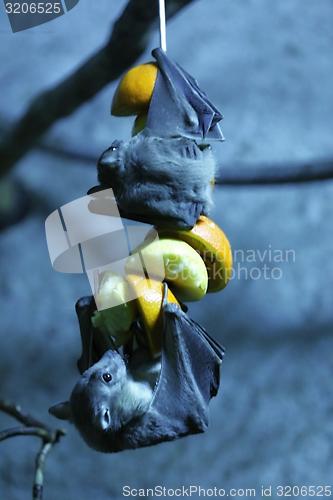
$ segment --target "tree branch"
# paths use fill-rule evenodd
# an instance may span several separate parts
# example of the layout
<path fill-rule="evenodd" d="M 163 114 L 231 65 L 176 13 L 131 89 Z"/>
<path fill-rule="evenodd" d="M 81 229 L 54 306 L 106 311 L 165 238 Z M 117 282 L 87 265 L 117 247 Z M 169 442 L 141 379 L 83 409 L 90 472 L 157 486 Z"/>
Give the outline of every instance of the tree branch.
<path fill-rule="evenodd" d="M 0 442 L 12 437 L 21 436 L 35 436 L 40 438 L 44 440 L 44 439 L 49 440 L 49 432 L 41 427 L 31 427 L 19 426 L 1 431 L 0 432 Z"/>
<path fill-rule="evenodd" d="M 314 159 L 310 161 L 304 161 L 284 163 L 264 164 L 255 167 L 247 165 L 240 166 L 234 165 L 225 167 L 227 168 L 220 167 L 215 184 L 228 185 L 273 185 L 310 182 L 317 181 L 323 181 L 333 179 L 333 159 Z"/>
<path fill-rule="evenodd" d="M 20 406 L 5 400 L 0 400 L 0 411 L 12 417 L 21 423 L 28 427 L 39 427 L 45 429 L 49 431 L 50 429 L 32 416 L 28 414 L 24 413 Z"/>
<path fill-rule="evenodd" d="M 14 418 L 23 425 L 15 427 L 0 432 L 0 442 L 18 436 L 34 436 L 39 438 L 43 441 L 40 450 L 37 455 L 35 461 L 35 469 L 33 486 L 32 499 L 35 500 L 42 500 L 43 495 L 44 472 L 46 457 L 56 443 L 58 443 L 61 437 L 65 435 L 65 431 L 61 429 L 53 430 L 43 423 L 39 421 L 32 416 L 23 412 L 19 406 L 8 402 L 9 401 L 0 400 L 0 411 Z"/>
<path fill-rule="evenodd" d="M 13 127 L 5 137 L 0 145 L 0 175 L 7 173 L 16 162 L 29 151 L 45 132 L 58 120 L 68 116 L 80 106 L 93 97 L 108 84 L 115 80 L 139 58 L 146 48 L 151 34 L 156 27 L 158 15 L 158 2 L 149 0 L 129 0 L 125 9 L 114 25 L 112 34 L 105 46 L 93 55 L 77 69 L 55 87 L 45 91 L 34 99 L 22 117 Z M 168 0 L 167 5 L 167 16 L 170 18 L 194 0 Z"/>
<path fill-rule="evenodd" d="M 33 486 L 32 493 L 32 500 L 42 500 L 43 496 L 44 482 L 44 475 L 45 463 L 48 453 L 52 450 L 53 443 L 49 442 L 44 442 L 41 447 L 41 448 L 36 457 L 35 464 L 35 470 Z"/>

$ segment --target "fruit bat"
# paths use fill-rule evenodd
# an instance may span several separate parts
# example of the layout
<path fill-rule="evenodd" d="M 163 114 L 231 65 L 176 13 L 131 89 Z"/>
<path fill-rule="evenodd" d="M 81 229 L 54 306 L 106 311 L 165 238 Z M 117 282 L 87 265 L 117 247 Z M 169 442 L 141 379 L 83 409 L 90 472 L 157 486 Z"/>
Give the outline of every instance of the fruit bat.
<path fill-rule="evenodd" d="M 198 83 L 178 65 L 172 62 L 161 49 L 155 49 L 153 53 L 159 70 L 148 112 L 146 128 L 127 142 L 116 141 L 103 154 L 98 163 L 98 180 L 104 188 L 112 187 L 120 210 L 124 217 L 134 218 L 161 226 L 178 227 L 184 229 L 192 228 L 201 214 L 208 215 L 212 203 L 211 194 L 211 182 L 214 178 L 216 167 L 214 158 L 209 144 L 209 140 L 224 140 L 218 123 L 223 117 L 200 89 Z"/>
<path fill-rule="evenodd" d="M 215 160 L 209 147 L 202 149 L 193 141 L 184 137 L 172 138 L 162 138 L 141 133 L 126 142 L 116 141 L 101 157 L 98 164 L 98 178 L 102 188 L 112 188 L 116 199 L 119 210 L 122 216 L 161 226 L 177 227 L 185 229 L 191 229 L 201 214 L 208 214 L 212 203 L 211 193 L 212 187 L 210 183 L 215 174 Z"/>
<path fill-rule="evenodd" d="M 148 376 L 137 377 L 138 366 L 132 358 L 126 363 L 125 357 L 115 350 L 109 348 L 102 357 L 91 366 L 92 332 L 90 318 L 94 308 L 91 300 L 84 299 L 78 302 L 77 309 L 83 341 L 83 354 L 78 365 L 83 373 L 73 390 L 69 401 L 50 408 L 50 413 L 59 418 L 71 420 L 89 446 L 101 452 L 115 452 L 147 446 L 206 431 L 208 424 L 208 405 L 211 398 L 217 394 L 220 377 L 220 367 L 224 352 L 223 348 L 214 340 L 176 304 L 167 303 L 165 291 L 162 310 L 164 324 L 161 359 L 147 369 Z M 141 363 L 141 373 L 146 371 Z"/>

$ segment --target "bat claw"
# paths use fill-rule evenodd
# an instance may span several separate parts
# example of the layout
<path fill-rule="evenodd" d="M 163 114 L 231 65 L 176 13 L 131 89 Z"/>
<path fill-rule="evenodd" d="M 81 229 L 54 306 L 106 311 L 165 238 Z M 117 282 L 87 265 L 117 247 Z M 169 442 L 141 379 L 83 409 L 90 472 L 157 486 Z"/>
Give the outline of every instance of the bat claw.
<path fill-rule="evenodd" d="M 191 141 L 192 142 L 188 143 L 183 147 L 181 152 L 182 156 L 191 159 L 198 159 L 199 155 L 199 149 L 195 142 Z"/>
<path fill-rule="evenodd" d="M 163 287 L 162 304 L 163 309 L 168 303 L 168 284 L 165 282 L 163 282 Z"/>

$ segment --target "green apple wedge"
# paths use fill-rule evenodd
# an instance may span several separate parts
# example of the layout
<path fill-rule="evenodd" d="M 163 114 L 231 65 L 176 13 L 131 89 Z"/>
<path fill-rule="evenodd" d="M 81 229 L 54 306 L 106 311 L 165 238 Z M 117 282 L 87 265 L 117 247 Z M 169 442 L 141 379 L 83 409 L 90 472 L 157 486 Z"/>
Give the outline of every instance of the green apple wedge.
<path fill-rule="evenodd" d="M 118 347 L 128 341 L 131 335 L 130 327 L 137 315 L 136 301 L 130 300 L 130 290 L 129 285 L 126 280 L 122 277 L 110 272 L 105 272 L 101 281 L 98 292 L 95 298 L 99 310 L 95 312 L 92 318 L 92 323 L 94 327 L 98 329 L 103 337 L 99 340 L 104 343 L 110 342 L 110 337 L 112 337 L 114 344 Z"/>
<path fill-rule="evenodd" d="M 165 239 L 161 240 L 156 240 L 144 246 L 139 246 L 129 258 L 126 264 L 126 273 L 141 274 L 143 265 L 149 278 L 164 280 L 168 283 L 173 292 L 177 298 L 182 301 L 197 301 L 203 298 L 207 291 L 208 283 L 208 276 L 205 264 L 199 254 L 188 244 L 182 241 L 171 239 Z"/>
<path fill-rule="evenodd" d="M 147 122 L 147 114 L 141 114 L 137 116 L 133 125 L 132 132 L 132 137 L 136 135 L 142 131 L 146 126 Z"/>

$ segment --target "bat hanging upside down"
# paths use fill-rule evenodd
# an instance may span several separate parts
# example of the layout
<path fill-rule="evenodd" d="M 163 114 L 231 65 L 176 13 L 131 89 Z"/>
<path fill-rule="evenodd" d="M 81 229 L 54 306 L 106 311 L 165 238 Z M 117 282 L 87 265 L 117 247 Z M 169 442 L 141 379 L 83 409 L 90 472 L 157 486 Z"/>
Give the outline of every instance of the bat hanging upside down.
<path fill-rule="evenodd" d="M 182 228 L 192 228 L 201 214 L 207 215 L 212 204 L 212 181 L 215 175 L 215 161 L 210 146 L 198 146 L 194 140 L 182 137 L 168 139 L 147 135 L 142 133 L 125 142 L 115 141 L 108 150 L 104 152 L 98 163 L 98 178 L 102 187 L 113 189 L 118 206 L 122 214 L 153 224 Z"/>
<path fill-rule="evenodd" d="M 187 316 L 177 304 L 167 302 L 164 297 L 162 309 L 164 323 L 161 359 L 149 364 L 135 363 L 126 365 L 123 355 L 109 348 L 101 359 L 84 371 L 73 390 L 69 401 L 51 407 L 49 412 L 58 418 L 72 421 L 90 447 L 103 452 L 112 452 L 152 445 L 165 441 L 173 440 L 186 435 L 205 431 L 208 425 L 208 404 L 211 398 L 216 395 L 219 387 L 220 368 L 224 351 L 222 347 L 208 335 L 206 331 Z M 91 324 L 89 320 L 91 310 L 91 299 L 81 299 L 77 307 L 80 323 L 82 338 L 91 337 Z"/>

